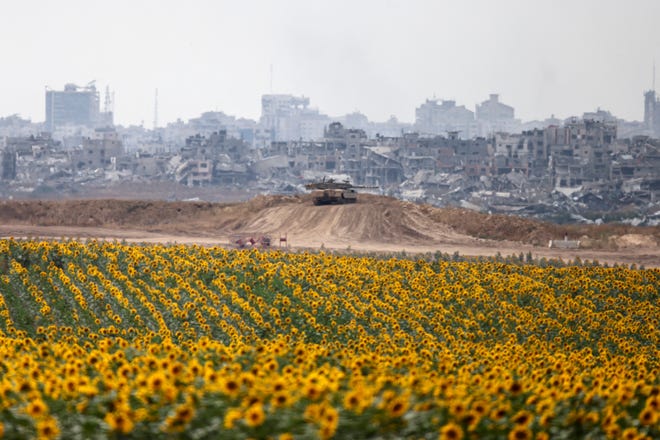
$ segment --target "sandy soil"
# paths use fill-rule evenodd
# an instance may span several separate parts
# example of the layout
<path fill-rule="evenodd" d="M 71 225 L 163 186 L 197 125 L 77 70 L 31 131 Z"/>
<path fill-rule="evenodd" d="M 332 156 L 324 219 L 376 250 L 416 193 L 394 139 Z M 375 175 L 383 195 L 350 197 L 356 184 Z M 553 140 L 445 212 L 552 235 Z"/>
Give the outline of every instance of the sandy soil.
<path fill-rule="evenodd" d="M 0 237 L 63 239 L 61 238 L 116 240 L 139 243 L 171 243 L 231 246 L 237 237 L 271 236 L 272 247 L 280 246 L 280 237 L 286 236 L 289 249 L 321 249 L 358 252 L 457 253 L 468 256 L 516 255 L 529 253 L 536 258 L 560 258 L 565 261 L 579 259 L 611 264 L 642 265 L 646 267 L 660 267 L 660 228 L 558 226 L 510 216 L 490 216 L 462 210 L 434 208 L 383 197 L 365 195 L 354 205 L 313 206 L 307 196 L 260 196 L 243 203 L 176 202 L 120 200 L 16 201 L 0 202 Z M 581 241 L 589 247 L 571 250 L 547 248 L 548 240 L 561 238 L 566 234 Z"/>

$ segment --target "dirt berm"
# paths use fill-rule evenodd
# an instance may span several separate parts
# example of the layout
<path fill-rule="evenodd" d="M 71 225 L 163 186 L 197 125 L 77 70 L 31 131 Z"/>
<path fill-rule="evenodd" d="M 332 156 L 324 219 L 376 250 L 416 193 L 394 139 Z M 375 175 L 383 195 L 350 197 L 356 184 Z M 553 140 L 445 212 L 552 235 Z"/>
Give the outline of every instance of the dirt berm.
<path fill-rule="evenodd" d="M 557 225 L 508 215 L 489 215 L 456 208 L 441 208 L 401 201 L 393 198 L 365 194 L 360 196 L 358 203 L 346 205 L 313 206 L 309 195 L 289 196 L 259 196 L 242 203 L 173 202 L 133 200 L 0 201 L 0 222 L 4 225 L 17 225 L 46 227 L 97 228 L 124 230 L 137 230 L 155 233 L 204 237 L 227 237 L 239 233 L 247 233 L 294 236 L 300 242 L 311 243 L 315 246 L 336 243 L 349 246 L 353 243 L 385 243 L 392 246 L 431 245 L 435 243 L 463 243 L 474 240 L 501 240 L 543 246 L 551 239 L 557 239 L 567 235 L 593 248 L 613 249 L 633 243 L 637 246 L 653 247 L 660 243 L 660 227 L 636 227 L 624 225 Z"/>

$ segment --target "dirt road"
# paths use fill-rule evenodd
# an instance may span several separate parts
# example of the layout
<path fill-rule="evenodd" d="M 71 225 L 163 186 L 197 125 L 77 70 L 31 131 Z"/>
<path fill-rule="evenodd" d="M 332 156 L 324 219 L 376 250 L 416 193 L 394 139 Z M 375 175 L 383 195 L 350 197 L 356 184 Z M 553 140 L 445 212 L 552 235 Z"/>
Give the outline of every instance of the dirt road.
<path fill-rule="evenodd" d="M 456 235 L 451 240 L 435 241 L 431 244 L 407 243 L 390 243 L 378 241 L 358 241 L 339 238 L 323 237 L 315 238 L 303 235 L 287 234 L 287 241 L 280 244 L 278 236 L 273 237 L 271 248 L 276 249 L 286 246 L 293 250 L 307 249 L 363 253 L 395 253 L 404 252 L 408 254 L 441 252 L 447 254 L 457 253 L 463 256 L 495 256 L 526 255 L 531 254 L 533 258 L 560 259 L 567 262 L 574 261 L 578 258 L 583 261 L 597 261 L 601 263 L 643 266 L 649 268 L 660 268 L 660 249 L 647 247 L 614 251 L 608 250 L 578 249 L 558 249 L 506 241 L 485 240 Z M 215 246 L 232 247 L 231 237 L 226 235 L 213 236 L 209 234 L 166 234 L 139 230 L 90 227 L 33 226 L 26 225 L 0 225 L 0 238 L 65 239 L 123 241 L 129 243 L 198 244 L 206 246 Z"/>

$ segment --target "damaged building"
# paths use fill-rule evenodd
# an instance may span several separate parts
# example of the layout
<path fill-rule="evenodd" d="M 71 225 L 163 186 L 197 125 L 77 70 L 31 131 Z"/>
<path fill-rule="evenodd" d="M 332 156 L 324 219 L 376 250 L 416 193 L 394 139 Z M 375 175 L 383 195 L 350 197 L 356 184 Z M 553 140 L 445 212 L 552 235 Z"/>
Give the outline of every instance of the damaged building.
<path fill-rule="evenodd" d="M 190 186 L 225 185 L 244 185 L 254 177 L 245 164 L 249 159 L 251 151 L 246 142 L 227 135 L 226 130 L 221 130 L 206 137 L 199 134 L 188 138 L 184 147 L 180 150 L 179 154 L 181 161 L 176 169 L 174 178 L 178 182 Z"/>
<path fill-rule="evenodd" d="M 602 181 L 609 179 L 611 162 L 610 157 L 616 137 L 616 124 L 594 120 L 573 118 L 561 127 L 554 126 L 546 129 L 547 134 L 548 152 L 555 187 L 577 187 L 586 183 Z"/>
<path fill-rule="evenodd" d="M 500 102 L 498 94 L 490 94 L 489 99 L 476 106 L 476 110 L 475 114 L 478 128 L 478 134 L 483 137 L 487 137 L 499 132 L 512 133 L 516 133 L 520 131 L 520 121 L 515 118 L 515 112 L 513 107 Z"/>
<path fill-rule="evenodd" d="M 4 139 L 0 160 L 0 177 L 30 190 L 46 183 L 55 187 L 68 181 L 70 185 L 133 179 L 138 181 L 171 180 L 189 186 L 223 186 L 268 192 L 284 190 L 294 193 L 308 180 L 330 175 L 348 178 L 355 185 L 375 186 L 385 194 L 441 205 L 458 205 L 490 212 L 509 212 L 539 216 L 558 211 L 577 218 L 585 213 L 598 210 L 612 212 L 624 204 L 631 210 L 660 212 L 657 206 L 660 166 L 657 140 L 647 135 L 624 140 L 618 139 L 618 122 L 610 113 L 600 110 L 563 121 L 555 120 L 518 133 L 513 108 L 502 103 L 497 94 L 478 105 L 476 114 L 452 101 L 428 100 L 417 109 L 415 130 L 393 118 L 380 125 L 371 123 L 361 114 L 352 114 L 336 122 L 308 107 L 310 99 L 284 95 L 263 95 L 261 123 L 237 119 L 219 112 L 208 112 L 186 124 L 180 123 L 150 132 L 142 127 L 132 127 L 118 133 L 112 129 L 87 129 L 69 137 L 73 143 L 57 144 L 47 134 Z M 648 109 L 644 116 L 647 126 L 657 119 L 655 94 L 647 98 Z M 20 122 L 12 118 L 8 123 L 13 126 Z"/>
<path fill-rule="evenodd" d="M 415 129 L 419 132 L 426 135 L 437 135 L 444 134 L 448 132 L 457 132 L 461 138 L 469 139 L 475 136 L 478 130 L 477 125 L 473 112 L 464 106 L 457 106 L 455 101 L 451 100 L 442 100 L 440 104 L 437 99 L 427 99 L 424 103 L 417 108 L 415 112 Z"/>
<path fill-rule="evenodd" d="M 74 169 L 97 169 L 116 168 L 117 160 L 124 155 L 124 148 L 116 130 L 109 128 L 97 128 L 94 132 L 93 137 L 83 137 L 81 146 L 74 148 L 71 154 L 71 162 Z"/>
<path fill-rule="evenodd" d="M 660 99 L 656 95 L 656 91 L 653 89 L 644 93 L 644 128 L 647 132 L 649 136 L 656 138 L 660 137 Z"/>
<path fill-rule="evenodd" d="M 16 180 L 16 155 L 15 151 L 11 148 L 4 147 L 0 149 L 0 180 L 7 181 Z"/>

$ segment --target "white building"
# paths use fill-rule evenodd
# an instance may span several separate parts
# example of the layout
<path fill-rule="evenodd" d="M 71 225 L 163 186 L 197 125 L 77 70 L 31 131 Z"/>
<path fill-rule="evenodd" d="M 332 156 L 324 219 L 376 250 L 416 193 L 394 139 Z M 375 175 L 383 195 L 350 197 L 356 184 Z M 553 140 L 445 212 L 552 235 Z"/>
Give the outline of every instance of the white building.
<path fill-rule="evenodd" d="M 515 119 L 514 114 L 514 108 L 499 102 L 499 94 L 490 94 L 489 100 L 483 102 L 476 106 L 476 117 L 479 130 L 479 135 L 486 137 L 498 132 L 513 133 L 521 132 L 521 122 Z"/>
<path fill-rule="evenodd" d="M 322 138 L 324 129 L 330 122 L 328 115 L 320 114 L 318 110 L 309 108 L 309 98 L 283 94 L 262 95 L 262 113 L 259 124 L 266 130 L 270 130 L 273 141 L 304 140 L 314 140 Z"/>
<path fill-rule="evenodd" d="M 449 132 L 458 132 L 459 137 L 465 139 L 469 139 L 473 137 L 477 134 L 477 127 L 473 112 L 469 110 L 464 106 L 457 106 L 454 100 L 444 100 L 439 105 L 437 100 L 428 100 L 416 109 L 416 116 L 415 129 L 424 135 L 428 134 L 435 135 L 445 135 Z"/>

